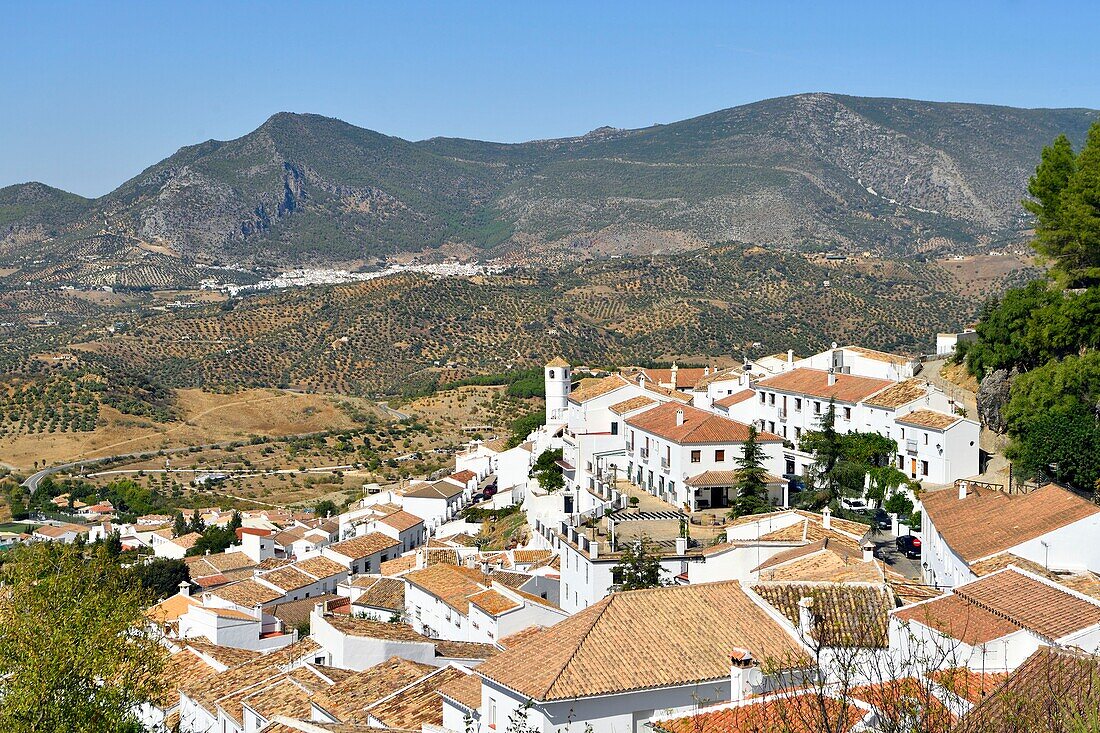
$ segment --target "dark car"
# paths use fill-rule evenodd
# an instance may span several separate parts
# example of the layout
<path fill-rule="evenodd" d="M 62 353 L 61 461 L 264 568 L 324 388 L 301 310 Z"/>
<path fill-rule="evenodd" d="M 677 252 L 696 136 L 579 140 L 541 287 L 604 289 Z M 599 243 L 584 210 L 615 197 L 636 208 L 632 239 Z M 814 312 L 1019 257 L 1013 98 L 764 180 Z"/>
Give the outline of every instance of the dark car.
<path fill-rule="evenodd" d="M 484 488 L 483 493 L 486 500 L 494 496 L 497 492 L 497 488 L 495 484 L 491 484 Z"/>
<path fill-rule="evenodd" d="M 875 525 L 879 530 L 890 531 L 892 528 L 892 521 L 888 513 L 880 509 L 875 516 Z"/>
<path fill-rule="evenodd" d="M 896 542 L 897 550 L 909 558 L 919 558 L 921 554 L 921 539 L 912 535 L 904 535 L 897 538 Z"/>

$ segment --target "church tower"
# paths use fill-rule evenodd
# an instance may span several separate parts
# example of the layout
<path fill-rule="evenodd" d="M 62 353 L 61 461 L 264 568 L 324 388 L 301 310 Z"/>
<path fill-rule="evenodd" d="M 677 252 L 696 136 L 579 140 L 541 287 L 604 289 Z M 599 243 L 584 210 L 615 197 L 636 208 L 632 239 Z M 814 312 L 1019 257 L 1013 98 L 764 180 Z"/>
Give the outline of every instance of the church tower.
<path fill-rule="evenodd" d="M 564 425 L 568 419 L 568 403 L 571 387 L 570 365 L 561 356 L 549 361 L 544 370 L 546 413 L 546 425 Z"/>

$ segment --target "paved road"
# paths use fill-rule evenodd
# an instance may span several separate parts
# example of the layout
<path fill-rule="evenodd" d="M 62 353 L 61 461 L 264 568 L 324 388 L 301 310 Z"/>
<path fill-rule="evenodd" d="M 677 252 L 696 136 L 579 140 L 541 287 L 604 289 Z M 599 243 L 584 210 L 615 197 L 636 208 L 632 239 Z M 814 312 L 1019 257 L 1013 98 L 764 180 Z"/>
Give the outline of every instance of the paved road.
<path fill-rule="evenodd" d="M 875 531 L 867 538 L 875 544 L 875 556 L 882 561 L 892 570 L 911 580 L 919 580 L 921 576 L 920 559 L 911 559 L 898 552 L 896 548 L 896 538 L 892 533 L 884 531 Z"/>
<path fill-rule="evenodd" d="M 389 407 L 388 402 L 382 402 L 376 403 L 382 410 L 398 421 L 408 419 L 412 416 L 408 414 Z"/>

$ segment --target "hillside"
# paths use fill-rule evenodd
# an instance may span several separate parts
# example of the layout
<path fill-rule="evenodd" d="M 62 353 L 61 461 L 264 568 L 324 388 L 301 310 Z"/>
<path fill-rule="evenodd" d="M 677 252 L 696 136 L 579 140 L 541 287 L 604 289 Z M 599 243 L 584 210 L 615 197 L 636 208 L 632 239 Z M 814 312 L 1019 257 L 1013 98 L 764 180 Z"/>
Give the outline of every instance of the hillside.
<path fill-rule="evenodd" d="M 1098 112 L 1087 110 L 1040 110 L 809 94 L 768 100 L 675 123 L 636 130 L 601 129 L 580 137 L 510 145 L 440 138 L 414 143 L 315 115 L 279 113 L 242 138 L 191 145 L 146 170 L 94 202 L 36 184 L 0 189 L 0 268 L 13 269 L 12 282 L 187 286 L 205 278 L 247 281 L 251 273 L 221 270 L 222 265 L 262 271 L 310 263 L 359 266 L 401 253 L 424 253 L 436 249 L 511 262 L 574 262 L 580 258 L 691 250 L 718 241 L 737 241 L 786 249 L 868 251 L 890 255 L 976 251 L 1018 241 L 1027 225 L 1017 205 L 1041 148 L 1062 131 L 1078 142 Z"/>
<path fill-rule="evenodd" d="M 0 343 L 3 371 L 22 372 L 21 361 L 38 352 L 66 351 L 113 374 L 135 373 L 166 387 L 282 387 L 341 394 L 410 392 L 467 375 L 536 364 L 559 353 L 599 365 L 677 358 L 690 360 L 739 358 L 793 347 L 800 352 L 819 349 L 834 340 L 917 353 L 930 349 L 936 331 L 968 323 L 983 300 L 973 297 L 954 264 L 857 258 L 840 262 L 816 261 L 755 246 L 728 243 L 681 254 L 598 260 L 558 271 L 516 269 L 491 277 L 434 279 L 409 273 L 350 285 L 292 289 L 165 313 L 117 314 L 122 327 L 108 331 L 105 319 L 77 319 L 51 328 L 10 330 Z M 985 293 L 997 292 L 1029 271 L 1017 267 L 979 285 Z"/>

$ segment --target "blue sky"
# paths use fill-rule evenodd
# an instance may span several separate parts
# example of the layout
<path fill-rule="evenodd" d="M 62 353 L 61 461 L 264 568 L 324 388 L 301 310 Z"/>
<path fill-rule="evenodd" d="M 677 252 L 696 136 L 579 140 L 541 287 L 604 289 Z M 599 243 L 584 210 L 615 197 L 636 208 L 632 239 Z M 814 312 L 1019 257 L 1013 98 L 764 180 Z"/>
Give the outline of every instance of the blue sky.
<path fill-rule="evenodd" d="M 245 135 L 276 111 L 316 112 L 412 140 L 441 135 L 508 141 L 580 134 L 599 126 L 637 127 L 672 121 L 769 97 L 813 91 L 1043 107 L 1100 107 L 1100 3 L 960 2 L 629 2 L 299 2 L 31 2 L 0 0 L 4 29 L 0 55 L 0 186 L 34 179 L 86 195 L 100 195 L 186 144 Z"/>

